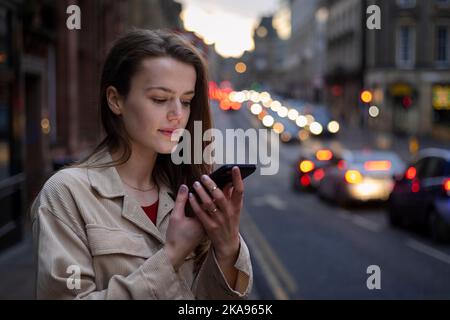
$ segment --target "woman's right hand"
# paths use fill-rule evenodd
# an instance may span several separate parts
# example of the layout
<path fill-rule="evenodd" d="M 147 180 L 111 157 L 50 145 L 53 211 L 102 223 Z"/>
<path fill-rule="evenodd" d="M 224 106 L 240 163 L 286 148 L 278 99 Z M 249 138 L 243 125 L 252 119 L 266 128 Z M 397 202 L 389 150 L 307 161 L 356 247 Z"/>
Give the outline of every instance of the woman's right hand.
<path fill-rule="evenodd" d="M 189 188 L 183 184 L 179 190 L 175 201 L 175 205 L 169 220 L 169 224 L 166 234 L 166 242 L 164 249 L 171 263 L 177 272 L 183 263 L 185 258 L 197 247 L 204 238 L 206 234 L 202 224 L 200 222 L 196 217 L 189 217 L 185 216 L 185 206 L 188 199 Z"/>

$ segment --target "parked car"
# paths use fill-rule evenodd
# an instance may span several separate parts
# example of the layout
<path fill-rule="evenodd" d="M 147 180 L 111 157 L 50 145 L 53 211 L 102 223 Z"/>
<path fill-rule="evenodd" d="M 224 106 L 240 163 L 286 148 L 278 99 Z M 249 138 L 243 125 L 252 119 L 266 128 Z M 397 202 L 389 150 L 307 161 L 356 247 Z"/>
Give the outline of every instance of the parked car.
<path fill-rule="evenodd" d="M 402 176 L 397 179 L 395 186 L 389 200 L 388 214 L 390 222 L 394 226 L 417 225 L 426 227 L 430 232 L 433 238 L 438 241 L 445 240 L 449 240 L 450 236 L 450 150 L 438 149 L 428 149 L 419 153 L 417 159 L 407 168 Z"/>
<path fill-rule="evenodd" d="M 356 203 L 362 203 L 372 201 L 387 201 L 394 186 L 394 177 L 403 172 L 405 168 L 405 164 L 394 152 L 382 151 L 343 151 L 342 161 L 337 166 L 329 168 L 326 172 L 323 180 L 319 187 L 318 193 L 321 198 L 327 199 L 335 202 L 343 206 Z"/>

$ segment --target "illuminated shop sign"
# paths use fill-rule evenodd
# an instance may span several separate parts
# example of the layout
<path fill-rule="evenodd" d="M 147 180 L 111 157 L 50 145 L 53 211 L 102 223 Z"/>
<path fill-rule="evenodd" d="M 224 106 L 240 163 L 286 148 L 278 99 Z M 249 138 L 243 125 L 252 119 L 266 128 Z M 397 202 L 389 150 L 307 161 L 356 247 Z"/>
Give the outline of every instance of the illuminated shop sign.
<path fill-rule="evenodd" d="M 450 110 L 450 85 L 435 85 L 437 86 L 433 86 L 432 93 L 432 104 L 434 109 L 439 110 Z"/>

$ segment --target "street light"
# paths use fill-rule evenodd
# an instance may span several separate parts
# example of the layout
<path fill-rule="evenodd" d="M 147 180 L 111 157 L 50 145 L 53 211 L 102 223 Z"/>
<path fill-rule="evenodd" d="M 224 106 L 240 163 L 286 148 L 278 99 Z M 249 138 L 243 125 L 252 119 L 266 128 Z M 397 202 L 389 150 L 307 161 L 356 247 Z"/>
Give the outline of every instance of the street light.
<path fill-rule="evenodd" d="M 364 90 L 361 94 L 361 101 L 367 104 L 371 103 L 373 100 L 373 96 L 372 92 L 368 90 Z"/>
<path fill-rule="evenodd" d="M 329 12 L 327 8 L 323 7 L 316 11 L 316 19 L 319 23 L 323 24 L 327 22 L 329 16 Z"/>
<path fill-rule="evenodd" d="M 235 66 L 235 68 L 236 72 L 241 74 L 246 72 L 247 68 L 246 64 L 242 62 L 238 62 Z"/>

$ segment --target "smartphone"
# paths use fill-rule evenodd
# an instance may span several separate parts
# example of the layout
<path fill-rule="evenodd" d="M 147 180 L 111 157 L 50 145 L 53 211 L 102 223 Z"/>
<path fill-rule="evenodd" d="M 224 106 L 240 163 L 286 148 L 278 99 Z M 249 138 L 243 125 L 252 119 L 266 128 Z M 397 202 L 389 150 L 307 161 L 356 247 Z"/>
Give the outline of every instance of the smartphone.
<path fill-rule="evenodd" d="M 248 164 L 250 165 L 227 164 L 222 166 L 211 174 L 210 177 L 216 184 L 218 188 L 223 189 L 227 184 L 232 183 L 232 167 L 239 167 L 241 174 L 242 179 L 245 179 L 256 171 L 256 165 Z"/>
<path fill-rule="evenodd" d="M 252 174 L 256 171 L 256 165 L 246 165 L 232 164 L 228 164 L 222 166 L 211 174 L 210 177 L 216 184 L 218 188 L 223 189 L 227 185 L 232 182 L 232 168 L 236 166 L 240 168 L 241 175 L 242 179 L 244 179 Z M 185 208 L 185 215 L 189 217 L 194 217 L 195 214 L 192 208 L 188 202 Z M 199 202 L 198 196 L 197 196 L 196 192 L 192 192 Z M 175 202 L 175 196 L 169 194 L 172 198 Z"/>

